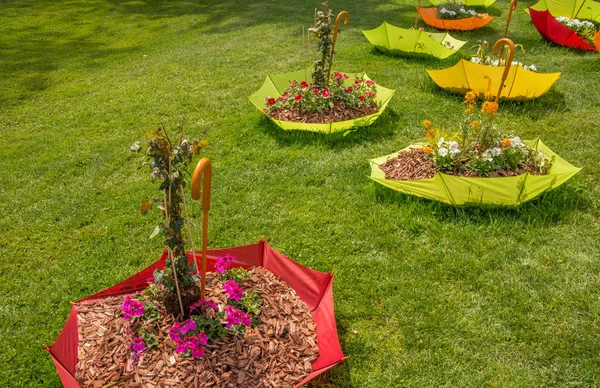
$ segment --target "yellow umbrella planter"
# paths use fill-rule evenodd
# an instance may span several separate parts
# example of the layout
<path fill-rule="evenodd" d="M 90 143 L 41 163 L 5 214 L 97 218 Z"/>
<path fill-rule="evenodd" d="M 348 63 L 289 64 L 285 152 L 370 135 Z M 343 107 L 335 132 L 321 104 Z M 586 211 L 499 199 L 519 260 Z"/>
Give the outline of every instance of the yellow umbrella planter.
<path fill-rule="evenodd" d="M 428 119 L 423 123 L 427 130 L 426 135 L 427 142 L 413 144 L 396 153 L 371 160 L 371 179 L 394 190 L 455 205 L 470 204 L 485 204 L 507 206 L 516 206 L 532 199 L 544 192 L 560 186 L 580 170 L 567 162 L 550 149 L 539 139 L 524 141 L 514 134 L 502 135 L 492 123 L 497 112 L 499 95 L 503 87 L 501 85 L 495 97 L 487 91 L 480 112 L 477 108 L 478 91 L 470 91 L 465 97 L 466 108 L 459 132 L 444 132 L 434 129 Z"/>
<path fill-rule="evenodd" d="M 323 3 L 323 10 L 316 14 L 315 25 L 309 29 L 309 36 L 313 35 L 317 42 L 317 59 L 313 63 L 312 68 L 284 74 L 269 74 L 261 88 L 249 97 L 250 101 L 263 113 L 267 115 L 276 125 L 285 130 L 303 130 L 330 133 L 371 124 L 382 114 L 395 91 L 375 84 L 365 73 L 353 74 L 332 71 L 332 62 L 335 54 L 334 50 L 341 20 L 346 25 L 349 21 L 349 14 L 345 10 L 339 13 L 332 28 L 333 15 L 326 0 Z"/>

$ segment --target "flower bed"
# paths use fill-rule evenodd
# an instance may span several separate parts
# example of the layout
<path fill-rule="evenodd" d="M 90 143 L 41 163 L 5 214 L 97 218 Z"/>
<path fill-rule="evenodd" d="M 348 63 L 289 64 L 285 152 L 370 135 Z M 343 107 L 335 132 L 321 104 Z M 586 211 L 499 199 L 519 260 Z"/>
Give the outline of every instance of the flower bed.
<path fill-rule="evenodd" d="M 417 11 L 425 23 L 430 26 L 443 30 L 474 30 L 482 27 L 486 25 L 495 18 L 486 14 L 478 14 L 469 17 L 457 19 L 442 19 L 438 17 L 438 11 L 436 7 L 426 8 L 417 7 Z M 452 16 L 449 13 L 448 16 Z"/>
<path fill-rule="evenodd" d="M 480 111 L 476 110 L 478 93 L 473 91 L 466 94 L 464 116 L 457 131 L 443 131 L 433 128 L 432 123 L 425 119 L 426 137 L 427 143 L 411 145 L 397 153 L 372 160 L 371 179 L 399 191 L 452 204 L 479 203 L 506 205 L 517 205 L 533 198 L 545 191 L 557 187 L 579 171 L 546 147 L 538 140 L 523 142 L 517 135 L 502 136 L 493 123 L 498 107 L 491 94 L 487 94 Z"/>
<path fill-rule="evenodd" d="M 442 59 L 446 58 L 456 53 L 466 42 L 455 39 L 446 33 L 436 33 L 426 32 L 421 29 L 403 29 L 385 22 L 377 28 L 370 30 L 363 30 L 363 33 L 371 43 L 380 51 L 403 55 L 430 55 Z"/>
<path fill-rule="evenodd" d="M 492 5 L 497 0 L 462 0 L 461 3 L 467 6 L 471 6 L 475 7 L 479 6 L 488 7 Z M 439 6 L 443 4 L 448 3 L 446 0 L 429 0 L 429 2 L 435 6 Z"/>
<path fill-rule="evenodd" d="M 264 83 L 260 89 L 249 97 L 250 101 L 263 113 L 269 117 L 274 123 L 283 129 L 290 130 L 304 130 L 324 132 L 334 132 L 348 129 L 353 127 L 370 125 L 383 113 L 395 91 L 376 84 L 365 74 L 357 74 L 334 72 L 334 74 L 345 74 L 347 78 L 343 77 L 339 81 L 343 86 L 338 85 L 338 80 L 333 83 L 331 88 L 315 88 L 309 85 L 310 70 L 301 70 L 294 72 L 276 75 L 268 75 Z M 353 116 L 347 116 L 347 110 L 339 107 L 332 110 L 330 104 L 335 102 L 331 92 L 332 88 L 339 89 L 353 88 L 352 93 L 347 93 L 342 89 L 342 95 L 347 94 L 354 101 L 361 101 L 360 106 L 348 109 Z M 308 99 L 311 105 L 322 107 L 321 112 L 302 113 L 302 102 L 306 103 Z M 361 104 L 366 101 L 368 96 L 374 104 L 369 105 Z M 290 108 L 275 110 L 270 107 L 289 107 Z M 367 95 L 368 91 L 373 93 L 372 97 Z M 337 100 L 345 105 L 345 101 L 339 99 Z M 360 98 L 361 95 L 365 97 L 363 102 Z M 287 89 L 290 85 L 294 85 L 291 89 Z M 296 101 L 298 95 L 302 96 Z M 314 91 L 318 90 L 318 96 Z M 365 94 L 358 94 L 364 91 Z"/>
<path fill-rule="evenodd" d="M 301 327 L 291 318 L 288 310 L 281 319 L 271 316 L 272 302 L 278 298 L 290 300 L 294 293 L 305 303 L 315 324 L 316 344 L 319 349 L 318 357 L 312 364 L 312 372 L 304 377 L 296 386 L 303 384 L 344 360 L 338 338 L 333 308 L 332 275 L 316 271 L 298 264 L 277 252 L 262 241 L 256 244 L 232 248 L 208 251 L 209 262 L 209 271 L 216 266 L 216 258 L 229 254 L 237 257 L 237 265 L 249 269 L 254 266 L 259 272 L 264 268 L 289 285 L 293 291 L 288 291 L 280 297 L 274 294 L 281 290 L 277 284 L 271 291 L 265 286 L 264 301 L 260 303 L 263 310 L 259 319 L 275 320 L 275 331 L 288 328 L 288 334 L 292 332 L 292 324 Z M 63 329 L 54 344 L 48 348 L 64 386 L 69 387 L 76 387 L 80 386 L 75 377 L 78 360 L 78 330 L 82 325 L 78 319 L 79 308 L 84 309 L 110 297 L 119 297 L 113 303 L 113 308 L 119 310 L 125 295 L 145 290 L 148 286 L 147 278 L 156 270 L 164 269 L 167 256 L 166 251 L 160 260 L 128 279 L 106 290 L 86 298 L 73 305 L 71 313 Z M 205 354 L 197 359 L 190 358 L 183 360 L 173 345 L 166 341 L 158 345 L 159 349 L 164 349 L 168 356 L 164 363 L 169 363 L 169 368 L 183 368 L 182 377 L 192 364 L 196 367 L 207 362 L 207 355 L 216 352 L 216 343 L 210 343 L 205 346 Z M 254 328 L 249 328 L 243 337 L 231 337 L 223 342 L 225 349 L 233 343 L 237 346 L 254 340 L 247 336 L 257 333 Z M 122 348 L 123 364 L 118 360 L 107 368 L 121 368 L 125 373 L 128 366 L 126 360 L 131 357 L 131 349 Z M 229 378 L 234 378 L 234 369 L 241 370 L 236 362 L 244 361 L 241 354 L 232 366 L 229 360 L 225 363 L 232 372 Z M 274 365 L 270 365 L 261 374 L 288 373 L 285 369 L 281 371 Z M 143 351 L 138 362 L 142 363 L 151 354 Z M 93 310 L 93 314 L 104 314 L 101 307 Z M 193 256 L 188 254 L 189 263 L 193 263 Z M 307 365 L 302 360 L 302 369 L 306 371 Z M 222 298 L 226 290 L 218 290 Z M 262 323 L 255 329 L 261 333 Z M 295 336 L 289 335 L 296 344 Z M 100 319 L 115 319 L 107 316 Z M 249 382 L 252 376 L 245 375 Z M 121 319 L 124 331 L 125 322 Z M 313 347 L 307 339 L 308 346 Z M 281 330 L 278 335 L 284 336 Z M 265 352 L 261 347 L 261 355 Z M 169 335 L 168 330 L 163 336 Z M 266 275 L 272 280 L 272 275 Z M 307 338 L 312 338 L 310 332 Z M 252 346 L 258 346 L 256 341 Z M 167 370 L 171 374 L 175 372 Z"/>

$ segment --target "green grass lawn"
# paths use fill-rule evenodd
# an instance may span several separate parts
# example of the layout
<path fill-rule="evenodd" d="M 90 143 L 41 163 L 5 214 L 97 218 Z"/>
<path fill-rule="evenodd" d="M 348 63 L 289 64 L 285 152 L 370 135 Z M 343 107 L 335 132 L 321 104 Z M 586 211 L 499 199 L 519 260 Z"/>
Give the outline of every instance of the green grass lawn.
<path fill-rule="evenodd" d="M 113 285 L 159 258 L 162 249 L 159 239 L 148 240 L 159 214 L 141 215 L 138 204 L 158 191 L 128 147 L 161 124 L 172 129 L 182 123 L 190 137 L 205 136 L 211 143 L 205 153 L 214 166 L 209 248 L 252 244 L 264 236 L 272 247 L 302 263 L 322 271 L 337 270 L 334 286 L 336 315 L 342 348 L 350 358 L 318 381 L 320 385 L 345 387 L 438 386 L 591 386 L 600 382 L 600 90 L 600 53 L 572 51 L 543 41 L 523 10 L 535 0 L 520 3 L 508 35 L 527 50 L 516 58 L 545 72 L 564 72 L 551 91 L 536 101 L 501 103 L 498 124 L 526 139 L 540 135 L 545 143 L 568 161 L 585 169 L 562 187 L 516 209 L 457 208 L 396 193 L 369 181 L 369 159 L 399 150 L 423 134 L 422 120 L 448 125 L 460 118 L 463 97 L 438 90 L 423 69 L 450 67 L 479 40 L 495 41 L 503 33 L 508 1 L 499 0 L 489 11 L 499 17 L 480 31 L 452 34 L 470 42 L 456 55 L 444 61 L 393 57 L 375 52 L 360 31 L 386 22 L 405 27 L 413 25 L 416 1 L 330 1 L 335 13 L 345 9 L 352 17 L 339 36 L 334 69 L 349 72 L 365 71 L 378 85 L 398 89 L 385 114 L 373 125 L 348 134 L 329 135 L 280 131 L 252 106 L 246 97 L 259 88 L 267 74 L 303 69 L 308 61 L 302 51 L 302 26 L 308 27 L 319 1 L 96 0 L 18 1 L 0 1 L 0 337 L 0 387 L 59 387 L 60 381 L 42 345 L 54 342 L 74 301 Z M 193 203 L 195 241 L 200 241 L 201 208 Z"/>

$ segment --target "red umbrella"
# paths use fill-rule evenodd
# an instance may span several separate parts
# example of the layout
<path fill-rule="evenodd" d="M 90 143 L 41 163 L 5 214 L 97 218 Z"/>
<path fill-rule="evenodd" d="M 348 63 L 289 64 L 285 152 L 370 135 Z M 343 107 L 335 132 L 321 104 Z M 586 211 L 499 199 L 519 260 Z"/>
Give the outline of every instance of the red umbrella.
<path fill-rule="evenodd" d="M 565 26 L 555 19 L 555 18 L 548 10 L 540 11 L 535 10 L 530 7 L 529 12 L 534 25 L 543 38 L 563 46 L 584 50 L 596 51 L 596 48 L 580 38 L 576 32 Z"/>

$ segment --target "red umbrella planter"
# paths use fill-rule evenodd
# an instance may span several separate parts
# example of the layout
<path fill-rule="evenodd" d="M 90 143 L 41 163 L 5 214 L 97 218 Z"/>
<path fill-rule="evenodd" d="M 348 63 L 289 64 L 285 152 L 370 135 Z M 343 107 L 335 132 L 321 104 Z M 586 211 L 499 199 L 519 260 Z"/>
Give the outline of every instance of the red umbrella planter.
<path fill-rule="evenodd" d="M 236 257 L 236 265 L 243 268 L 262 267 L 268 270 L 288 283 L 310 310 L 316 329 L 317 345 L 319 349 L 319 355 L 312 365 L 312 372 L 295 386 L 301 386 L 345 359 L 338 338 L 334 313 L 332 288 L 333 274 L 320 272 L 301 265 L 271 248 L 265 241 L 261 240 L 257 244 L 206 251 L 204 243 L 202 254 L 203 267 L 208 265 L 207 272 L 213 272 L 216 258 L 228 254 Z M 78 313 L 77 304 L 74 304 L 67 320 L 55 343 L 47 349 L 51 356 L 63 385 L 68 388 L 81 387 L 75 376 L 78 359 Z M 147 279 L 157 269 L 163 269 L 168 256 L 166 250 L 159 260 L 131 277 L 105 290 L 80 300 L 78 304 L 90 303 L 110 297 L 129 294 L 143 290 L 148 286 Z M 191 264 L 199 254 L 188 253 L 188 259 Z M 208 203 L 204 202 L 203 206 L 206 223 L 207 217 Z M 196 182 L 192 181 L 192 191 Z M 205 197 L 208 190 L 204 190 Z M 193 198 L 199 198 L 197 194 Z"/>
<path fill-rule="evenodd" d="M 535 27 L 543 38 L 550 41 L 563 46 L 583 50 L 596 51 L 595 47 L 586 42 L 574 31 L 560 23 L 548 10 L 540 11 L 530 8 L 529 9 L 530 16 Z"/>

